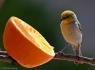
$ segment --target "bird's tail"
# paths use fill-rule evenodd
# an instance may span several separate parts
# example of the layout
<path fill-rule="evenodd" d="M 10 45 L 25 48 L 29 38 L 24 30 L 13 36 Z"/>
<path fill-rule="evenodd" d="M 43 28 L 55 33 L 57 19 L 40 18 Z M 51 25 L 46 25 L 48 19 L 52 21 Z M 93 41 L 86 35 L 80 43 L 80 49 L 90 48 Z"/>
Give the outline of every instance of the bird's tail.
<path fill-rule="evenodd" d="M 82 56 L 81 47 L 81 45 L 77 45 L 79 46 L 73 46 L 74 54 L 76 56 L 76 60 L 73 62 L 76 64 L 83 64 L 80 62 L 78 62 L 79 58 L 79 56 Z"/>

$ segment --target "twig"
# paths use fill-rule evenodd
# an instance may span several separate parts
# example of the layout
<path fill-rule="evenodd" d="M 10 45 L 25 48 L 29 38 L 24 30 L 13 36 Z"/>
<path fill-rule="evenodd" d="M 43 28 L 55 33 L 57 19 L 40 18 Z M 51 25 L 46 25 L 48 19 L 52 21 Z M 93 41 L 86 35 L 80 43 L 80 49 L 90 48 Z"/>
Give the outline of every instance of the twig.
<path fill-rule="evenodd" d="M 11 56 L 10 57 L 6 51 L 0 51 L 0 61 L 6 62 L 10 63 L 17 64 L 17 63 Z"/>
<path fill-rule="evenodd" d="M 0 55 L 7 55 L 9 54 L 5 51 L 0 51 Z"/>
<path fill-rule="evenodd" d="M 54 59 L 61 60 L 62 60 L 75 61 L 76 60 L 76 56 L 70 54 L 60 53 L 56 53 Z M 82 56 L 80 56 L 78 62 L 82 63 L 91 64 L 89 65 L 94 65 L 95 67 L 95 59 L 94 58 L 90 58 Z"/>
<path fill-rule="evenodd" d="M 58 60 L 62 60 L 75 61 L 76 60 L 76 56 L 70 54 L 60 53 L 56 53 L 54 58 L 52 58 Z M 2 61 L 12 63 L 17 63 L 11 56 L 10 57 L 6 51 L 0 51 L 0 61 Z M 95 59 L 94 58 L 90 58 L 82 56 L 80 56 L 78 62 L 83 63 L 84 63 L 88 64 L 93 65 L 95 66 Z"/>

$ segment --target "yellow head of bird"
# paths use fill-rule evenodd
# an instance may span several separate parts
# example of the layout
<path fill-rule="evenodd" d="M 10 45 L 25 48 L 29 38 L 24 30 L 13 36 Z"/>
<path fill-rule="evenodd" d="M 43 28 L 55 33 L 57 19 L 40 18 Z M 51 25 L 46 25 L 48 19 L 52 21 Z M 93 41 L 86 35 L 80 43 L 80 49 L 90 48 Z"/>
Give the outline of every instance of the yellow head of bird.
<path fill-rule="evenodd" d="M 62 20 L 64 24 L 68 24 L 72 23 L 72 22 L 77 20 L 77 18 L 74 12 L 69 10 L 64 11 L 61 15 L 61 22 Z"/>

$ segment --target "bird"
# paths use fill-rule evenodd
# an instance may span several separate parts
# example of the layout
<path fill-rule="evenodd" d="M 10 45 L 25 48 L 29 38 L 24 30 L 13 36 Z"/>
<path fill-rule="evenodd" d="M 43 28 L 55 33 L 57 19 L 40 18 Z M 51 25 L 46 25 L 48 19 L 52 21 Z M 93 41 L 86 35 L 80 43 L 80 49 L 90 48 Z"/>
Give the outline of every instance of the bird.
<path fill-rule="evenodd" d="M 74 61 L 75 64 L 79 64 L 78 60 L 80 55 L 81 57 L 82 55 L 81 50 L 82 36 L 82 30 L 81 25 L 77 18 L 76 14 L 72 11 L 71 10 L 67 10 L 63 12 L 62 11 L 61 18 L 61 22 L 60 26 L 62 34 L 68 46 L 71 45 L 73 49 L 74 53 L 75 57 L 76 55 L 77 60 Z M 61 49 L 61 52 L 64 51 L 64 47 L 62 51 Z"/>

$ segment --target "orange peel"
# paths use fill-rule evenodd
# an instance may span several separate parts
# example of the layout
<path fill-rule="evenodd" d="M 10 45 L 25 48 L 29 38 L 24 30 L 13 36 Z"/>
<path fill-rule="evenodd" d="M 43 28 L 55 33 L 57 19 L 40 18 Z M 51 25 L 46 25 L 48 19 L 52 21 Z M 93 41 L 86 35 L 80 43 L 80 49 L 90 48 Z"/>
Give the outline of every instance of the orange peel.
<path fill-rule="evenodd" d="M 7 51 L 10 56 L 14 59 L 21 65 L 24 67 L 30 68 L 38 66 L 43 64 L 49 61 L 53 58 L 55 54 L 53 48 L 46 40 L 38 31 L 28 24 L 20 19 L 16 17 L 12 16 L 8 21 L 5 27 L 4 33 L 3 36 L 3 41 L 5 50 Z"/>

